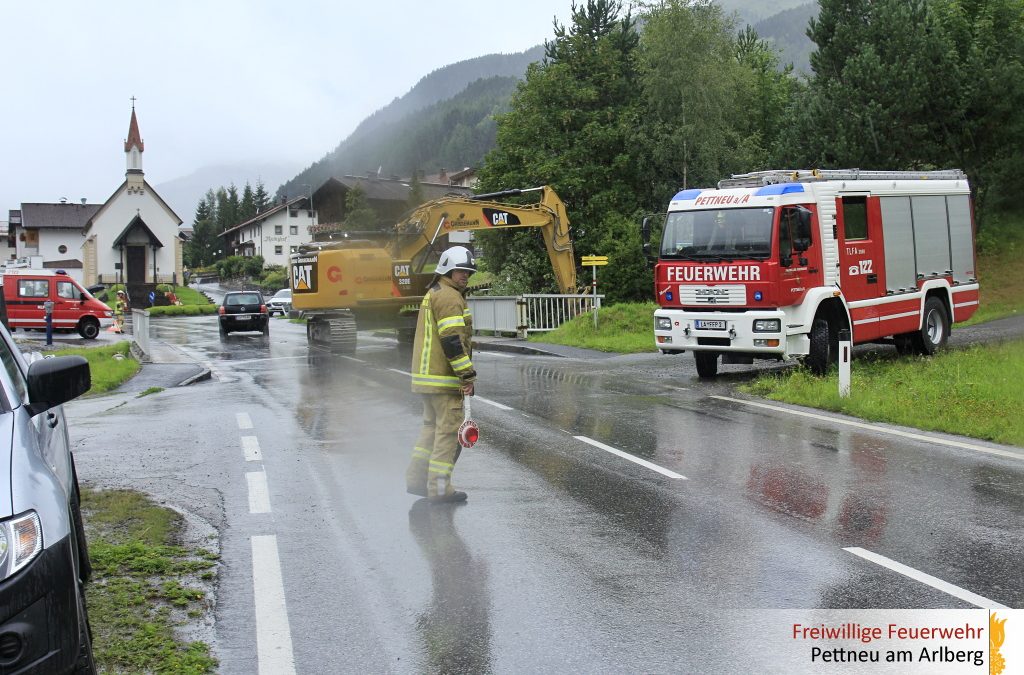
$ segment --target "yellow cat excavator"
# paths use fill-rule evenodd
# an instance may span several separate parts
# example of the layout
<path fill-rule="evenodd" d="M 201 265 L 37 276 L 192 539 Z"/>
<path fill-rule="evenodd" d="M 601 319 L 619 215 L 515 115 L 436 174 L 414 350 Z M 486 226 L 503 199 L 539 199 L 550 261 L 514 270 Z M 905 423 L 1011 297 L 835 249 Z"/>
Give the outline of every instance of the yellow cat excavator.
<path fill-rule="evenodd" d="M 470 197 L 445 197 L 428 202 L 412 211 L 381 240 L 351 239 L 304 244 L 290 258 L 292 307 L 302 312 L 307 321 L 307 338 L 310 346 L 342 353 L 355 352 L 357 329 L 398 328 L 399 341 L 410 341 L 415 328 L 415 315 L 450 232 L 521 227 L 540 227 L 561 293 L 576 293 L 576 265 L 564 203 L 550 187 L 509 190 Z M 539 203 L 524 205 L 503 203 L 497 200 L 532 192 L 540 192 Z"/>

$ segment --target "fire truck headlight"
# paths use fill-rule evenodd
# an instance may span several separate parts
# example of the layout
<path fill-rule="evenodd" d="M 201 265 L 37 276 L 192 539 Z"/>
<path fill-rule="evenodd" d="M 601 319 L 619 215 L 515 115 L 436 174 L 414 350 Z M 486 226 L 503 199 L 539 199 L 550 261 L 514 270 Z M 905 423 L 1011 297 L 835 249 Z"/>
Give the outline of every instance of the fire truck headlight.
<path fill-rule="evenodd" d="M 655 330 L 671 330 L 672 326 L 672 322 L 670 318 L 666 317 L 656 316 L 655 319 Z"/>
<path fill-rule="evenodd" d="M 781 319 L 759 319 L 754 321 L 753 326 L 753 331 L 757 333 L 777 333 L 781 331 Z"/>

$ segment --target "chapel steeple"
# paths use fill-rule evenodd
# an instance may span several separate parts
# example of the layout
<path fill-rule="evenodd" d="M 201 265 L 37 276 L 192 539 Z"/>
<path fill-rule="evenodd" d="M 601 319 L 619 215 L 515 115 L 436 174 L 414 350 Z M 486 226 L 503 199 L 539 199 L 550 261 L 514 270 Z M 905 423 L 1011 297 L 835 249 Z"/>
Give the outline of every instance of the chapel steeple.
<path fill-rule="evenodd" d="M 128 136 L 124 143 L 124 149 L 126 156 L 127 174 L 142 174 L 142 153 L 144 150 L 144 145 L 140 133 L 134 105 L 135 97 L 132 97 L 132 110 L 129 129 Z"/>

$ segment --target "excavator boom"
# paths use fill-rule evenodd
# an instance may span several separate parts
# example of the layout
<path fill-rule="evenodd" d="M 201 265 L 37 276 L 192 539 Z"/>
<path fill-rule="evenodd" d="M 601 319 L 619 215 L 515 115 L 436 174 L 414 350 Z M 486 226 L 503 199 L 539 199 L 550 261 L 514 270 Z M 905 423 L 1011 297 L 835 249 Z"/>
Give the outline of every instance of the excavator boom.
<path fill-rule="evenodd" d="M 563 202 L 549 186 L 535 188 L 509 190 L 467 197 L 447 197 L 427 202 L 414 210 L 395 228 L 400 232 L 419 232 L 423 238 L 406 244 L 399 244 L 394 251 L 396 258 L 411 259 L 421 250 L 424 239 L 432 244 L 441 235 L 456 231 L 468 231 L 528 227 L 540 228 L 559 288 L 560 293 L 577 293 L 575 260 L 569 230 L 569 222 Z M 498 199 L 540 191 L 542 199 L 536 204 L 517 205 L 494 201 Z"/>
<path fill-rule="evenodd" d="M 564 203 L 550 187 L 519 189 L 468 197 L 456 196 L 440 198 L 419 206 L 397 223 L 386 240 L 345 240 L 305 244 L 291 258 L 292 305 L 307 317 L 307 333 L 310 344 L 344 352 L 354 351 L 356 324 L 361 328 L 398 327 L 400 339 L 409 334 L 408 308 L 417 306 L 434 271 L 431 264 L 442 252 L 437 240 L 451 232 L 522 227 L 540 228 L 560 291 L 567 294 L 576 293 L 576 265 Z M 540 192 L 540 201 L 532 204 L 511 204 L 496 200 Z"/>

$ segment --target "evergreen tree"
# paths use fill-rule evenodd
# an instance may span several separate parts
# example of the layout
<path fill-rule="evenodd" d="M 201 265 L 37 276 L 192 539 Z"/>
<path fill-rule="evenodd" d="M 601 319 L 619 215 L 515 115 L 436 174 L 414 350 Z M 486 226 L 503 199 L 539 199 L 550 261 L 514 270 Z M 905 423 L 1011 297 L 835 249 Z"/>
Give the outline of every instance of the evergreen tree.
<path fill-rule="evenodd" d="M 258 179 L 256 185 L 253 195 L 253 203 L 257 214 L 262 212 L 266 209 L 270 202 L 270 198 L 261 179 Z"/>
<path fill-rule="evenodd" d="M 890 169 L 963 168 L 967 173 L 982 204 L 988 187 L 1002 174 L 1013 175 L 1023 161 L 1018 150 L 1024 140 L 1024 122 L 1020 113 L 1024 100 L 1024 4 L 1017 0 L 822 0 L 818 18 L 811 21 L 808 34 L 817 45 L 811 59 L 814 77 L 792 112 L 792 122 L 783 151 L 804 165 Z"/>
<path fill-rule="evenodd" d="M 183 251 L 183 261 L 185 266 L 191 268 L 204 267 L 214 262 L 215 253 L 220 247 L 221 242 L 215 230 L 215 205 L 216 197 L 211 189 L 197 206 L 193 222 L 193 232 Z"/>
<path fill-rule="evenodd" d="M 235 224 L 235 210 L 232 206 L 226 189 L 220 186 L 216 192 L 216 218 L 215 222 L 218 234 L 223 232 Z"/>
<path fill-rule="evenodd" d="M 751 170 L 767 162 L 791 95 L 791 80 L 785 72 L 779 74 L 777 57 L 750 27 L 736 35 L 734 19 L 727 17 L 718 5 L 705 1 L 667 0 L 647 8 L 642 45 L 644 95 L 647 112 L 640 140 L 645 150 L 636 157 L 642 166 L 648 166 L 657 186 L 659 210 L 678 188 L 709 186 L 730 173 Z"/>
<path fill-rule="evenodd" d="M 1020 151 L 1024 143 L 1024 4 L 1018 0 L 938 0 L 931 5 L 937 25 L 941 26 L 953 64 L 945 76 L 953 81 L 949 87 L 953 103 L 937 126 L 940 157 L 933 160 L 939 166 L 953 165 L 966 171 L 978 196 L 978 207 L 985 208 L 992 196 L 999 195 L 1008 203 L 1012 203 L 1013 191 L 991 191 L 992 185 L 1014 182 L 1024 168 L 1024 155 Z"/>
<path fill-rule="evenodd" d="M 488 156 L 481 173 L 481 191 L 551 185 L 565 201 L 572 219 L 575 250 L 580 254 L 601 254 L 603 221 L 613 214 L 631 214 L 645 201 L 650 189 L 650 182 L 638 176 L 631 154 L 635 126 L 639 120 L 640 87 L 636 56 L 639 40 L 631 13 L 623 11 L 622 3 L 610 0 L 589 0 L 573 7 L 571 25 L 554 24 L 554 39 L 545 45 L 545 61 L 530 66 L 511 103 L 510 111 L 498 118 L 497 146 Z M 553 288 L 553 276 L 537 231 L 513 230 L 478 233 L 488 255 L 488 269 L 501 271 L 500 277 L 510 288 L 523 287 L 537 292 Z M 609 289 L 612 300 L 618 297 L 616 289 Z M 637 274 L 649 275 L 644 268 Z"/>
<path fill-rule="evenodd" d="M 252 188 L 249 182 L 246 181 L 239 204 L 238 223 L 245 222 L 253 218 L 256 214 L 255 196 Z"/>
<path fill-rule="evenodd" d="M 409 183 L 410 191 L 407 200 L 407 209 L 414 209 L 422 204 L 426 201 L 423 191 L 422 184 L 419 178 L 419 170 L 414 170 Z"/>
<path fill-rule="evenodd" d="M 368 202 L 364 191 L 357 186 L 347 192 L 345 199 L 346 211 L 344 222 L 345 229 L 356 231 L 374 229 L 378 223 L 378 216 Z"/>

